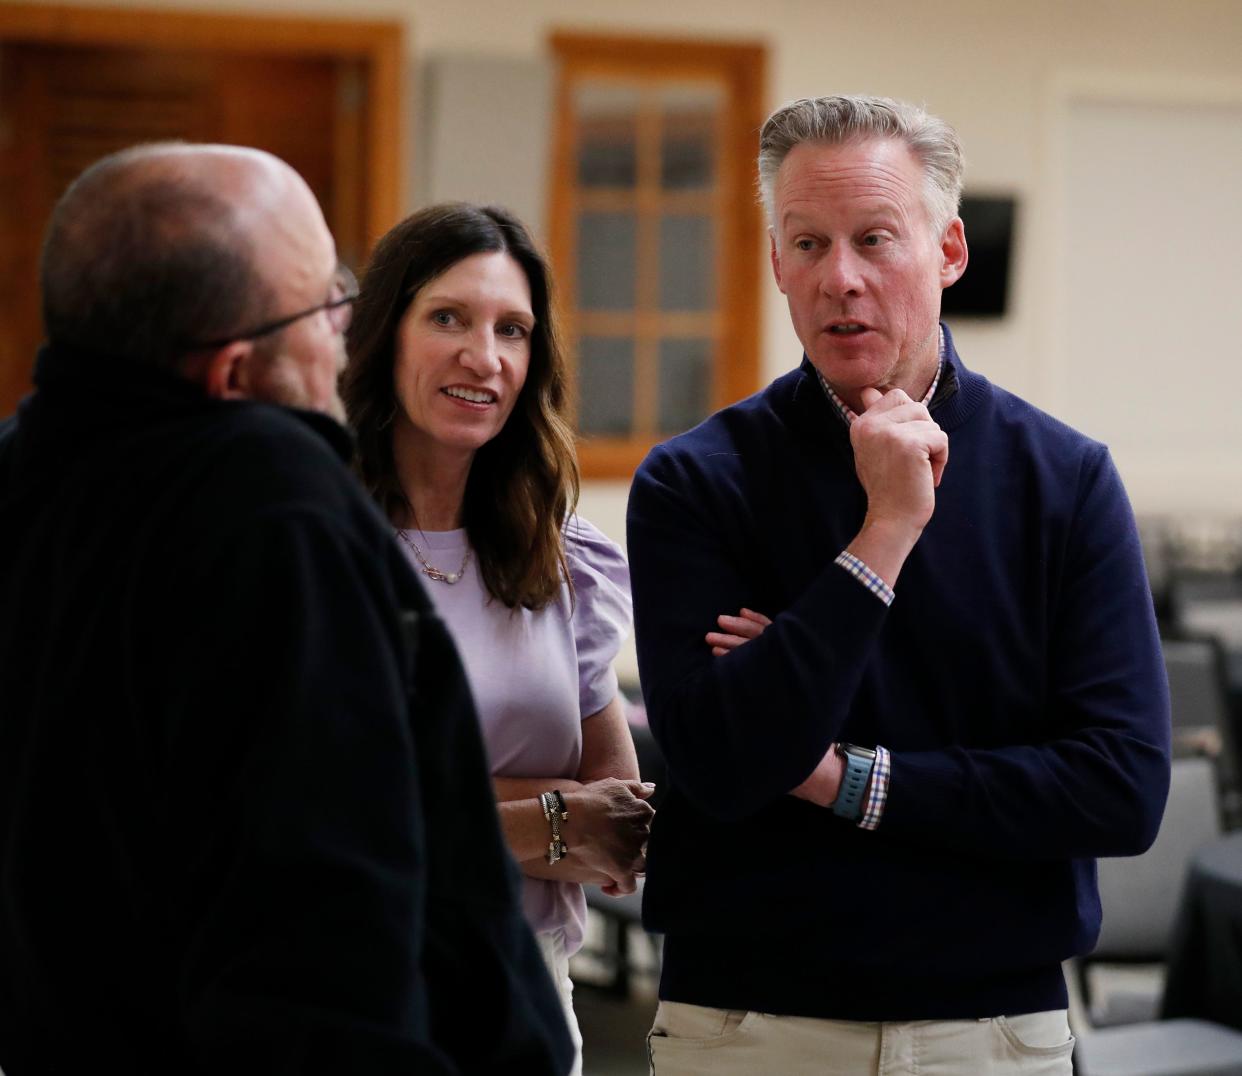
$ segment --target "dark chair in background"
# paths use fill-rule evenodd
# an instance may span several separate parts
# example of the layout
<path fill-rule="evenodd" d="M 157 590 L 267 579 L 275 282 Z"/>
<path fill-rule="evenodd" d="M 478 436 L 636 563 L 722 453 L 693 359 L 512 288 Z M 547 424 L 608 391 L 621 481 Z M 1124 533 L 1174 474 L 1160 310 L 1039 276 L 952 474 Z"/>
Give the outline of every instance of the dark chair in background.
<path fill-rule="evenodd" d="M 1096 1031 L 1075 1030 L 1078 1041 L 1074 1054 L 1074 1070 L 1077 1076 L 1242 1076 L 1242 1033 L 1206 1021 L 1184 1020 L 1155 1021 Z"/>
<path fill-rule="evenodd" d="M 1170 691 L 1174 757 L 1200 754 L 1213 760 L 1224 829 L 1233 828 L 1242 822 L 1242 760 L 1236 714 L 1231 703 L 1226 674 L 1226 655 L 1218 639 L 1208 636 L 1185 636 L 1161 639 Z"/>
<path fill-rule="evenodd" d="M 1104 917 L 1098 947 L 1087 959 L 1067 963 L 1071 1025 L 1079 1041 L 1074 1056 L 1075 1073 L 1089 1076 L 1242 1076 L 1242 1032 L 1200 1019 L 1154 1020 L 1162 989 L 1157 977 L 1151 990 L 1138 994 L 1119 989 L 1093 1001 L 1087 988 L 1097 972 L 1108 965 L 1166 962 L 1189 864 L 1194 853 L 1221 834 L 1213 764 L 1208 758 L 1175 758 L 1168 804 L 1157 841 L 1143 856 L 1101 859 L 1098 864 L 1100 894 Z"/>
<path fill-rule="evenodd" d="M 1136 993 L 1123 987 L 1093 999 L 1088 987 L 1103 978 L 1099 973 L 1122 964 L 1164 964 L 1169 954 L 1190 861 L 1195 852 L 1221 835 L 1214 763 L 1208 758 L 1174 758 L 1167 808 L 1157 841 L 1144 855 L 1099 860 L 1099 894 L 1105 917 L 1097 946 L 1089 958 L 1066 964 L 1071 1026 L 1078 1039 L 1073 1068 L 1079 1076 L 1242 1076 L 1242 1033 L 1210 1021 L 1193 1019 L 1155 1020 L 1164 986 L 1159 977 L 1151 977 L 1151 989 Z"/>
<path fill-rule="evenodd" d="M 664 758 L 646 722 L 645 713 L 640 706 L 631 704 L 629 725 L 636 751 L 641 779 L 656 784 L 656 791 L 648 801 L 658 811 L 667 791 L 667 771 Z"/>
<path fill-rule="evenodd" d="M 1212 571 L 1174 570 L 1169 573 L 1168 583 L 1170 610 L 1175 622 L 1194 630 L 1194 625 L 1187 622 L 1187 616 L 1191 620 L 1200 615 L 1221 617 L 1227 633 L 1230 628 L 1239 626 L 1238 616 L 1242 611 L 1242 576 L 1236 571 Z"/>
<path fill-rule="evenodd" d="M 1166 961 L 1184 880 L 1192 854 L 1221 834 L 1213 764 L 1206 758 L 1180 758 L 1173 761 L 1170 794 L 1159 834 L 1153 846 L 1142 856 L 1099 859 L 1098 876 L 1103 919 L 1098 945 L 1091 955 L 1077 962 L 1080 984 L 1093 1028 L 1154 1019 L 1160 1004 L 1159 977 L 1152 976 L 1150 990 L 1114 989 L 1099 997 L 1092 988 L 1093 972 L 1107 965 L 1161 964 Z"/>

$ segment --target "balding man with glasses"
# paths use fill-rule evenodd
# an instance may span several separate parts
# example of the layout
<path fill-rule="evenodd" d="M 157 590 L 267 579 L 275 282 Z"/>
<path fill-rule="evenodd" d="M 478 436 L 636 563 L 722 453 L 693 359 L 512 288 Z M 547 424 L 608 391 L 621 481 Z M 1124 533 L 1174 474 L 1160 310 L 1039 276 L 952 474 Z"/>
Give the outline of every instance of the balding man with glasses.
<path fill-rule="evenodd" d="M 356 282 L 342 266 L 314 196 L 293 170 L 267 154 L 229 147 L 157 144 L 98 161 L 72 184 L 53 212 L 42 259 L 46 344 L 35 364 L 35 391 L 0 431 L 0 1065 L 9 1076 L 48 1072 L 205 1073 L 566 1073 L 573 1058 L 559 1003 L 517 905 L 515 870 L 503 849 L 472 705 L 454 648 L 379 515 L 351 478 L 337 382 Z"/>

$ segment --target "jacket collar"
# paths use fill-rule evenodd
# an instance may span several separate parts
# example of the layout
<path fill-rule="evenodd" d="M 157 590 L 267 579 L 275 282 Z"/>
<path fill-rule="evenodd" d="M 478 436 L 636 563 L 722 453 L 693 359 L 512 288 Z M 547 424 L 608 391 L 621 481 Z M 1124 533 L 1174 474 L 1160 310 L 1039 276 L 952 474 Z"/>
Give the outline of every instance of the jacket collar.
<path fill-rule="evenodd" d="M 273 409 L 291 416 L 323 438 L 341 459 L 348 462 L 354 449 L 351 433 L 329 416 L 312 411 L 256 402 L 220 401 L 206 396 L 197 384 L 173 372 L 102 351 L 57 345 L 44 345 L 37 355 L 34 372 L 35 391 L 20 404 L 18 425 L 56 425 L 58 435 L 73 439 L 88 438 L 149 421 L 189 417 L 227 408 Z"/>

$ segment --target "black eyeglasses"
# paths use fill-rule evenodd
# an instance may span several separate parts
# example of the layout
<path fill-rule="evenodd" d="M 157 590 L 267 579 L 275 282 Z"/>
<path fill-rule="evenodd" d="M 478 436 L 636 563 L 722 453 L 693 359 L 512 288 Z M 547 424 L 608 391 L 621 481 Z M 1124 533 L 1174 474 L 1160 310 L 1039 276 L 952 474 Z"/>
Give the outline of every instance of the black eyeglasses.
<path fill-rule="evenodd" d="M 227 337 L 190 345 L 191 350 L 205 350 L 223 347 L 237 341 L 256 339 L 278 331 L 302 319 L 324 311 L 327 315 L 332 329 L 339 334 L 344 332 L 349 326 L 352 314 L 352 305 L 358 298 L 359 288 L 356 278 L 347 266 L 340 264 L 337 269 L 332 287 L 333 297 L 322 303 L 288 316 L 265 323 L 255 328 L 231 334 Z"/>

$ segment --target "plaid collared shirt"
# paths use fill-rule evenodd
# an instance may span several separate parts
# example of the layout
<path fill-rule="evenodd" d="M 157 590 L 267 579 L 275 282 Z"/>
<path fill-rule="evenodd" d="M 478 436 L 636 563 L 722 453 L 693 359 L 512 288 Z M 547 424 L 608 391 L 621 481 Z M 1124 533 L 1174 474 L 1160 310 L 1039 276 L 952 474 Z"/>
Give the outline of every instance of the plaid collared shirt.
<path fill-rule="evenodd" d="M 876 755 L 869 784 L 864 810 L 857 826 L 867 830 L 875 830 L 880 823 L 886 801 L 891 771 L 890 754 L 884 747 L 876 744 Z M 843 550 L 833 562 L 849 573 L 887 606 L 892 604 L 895 597 L 893 589 L 862 560 Z M 841 419 L 848 425 L 858 417 L 857 413 L 844 402 L 816 368 L 819 383 Z M 924 406 L 929 406 L 939 386 L 944 367 L 944 334 L 941 328 L 939 336 L 939 360 L 935 376 L 921 401 Z"/>
<path fill-rule="evenodd" d="M 846 404 L 816 368 L 816 375 L 823 390 L 841 418 L 849 425 L 858 417 L 856 412 Z M 942 327 L 939 331 L 938 353 L 939 359 L 936 373 L 930 386 L 920 402 L 925 406 L 929 406 L 939 386 L 944 367 L 944 335 Z"/>
<path fill-rule="evenodd" d="M 871 779 L 868 788 L 864 812 L 858 824 L 859 828 L 866 830 L 875 830 L 880 823 L 887 795 L 891 770 L 890 761 L 890 752 L 877 744 Z"/>

